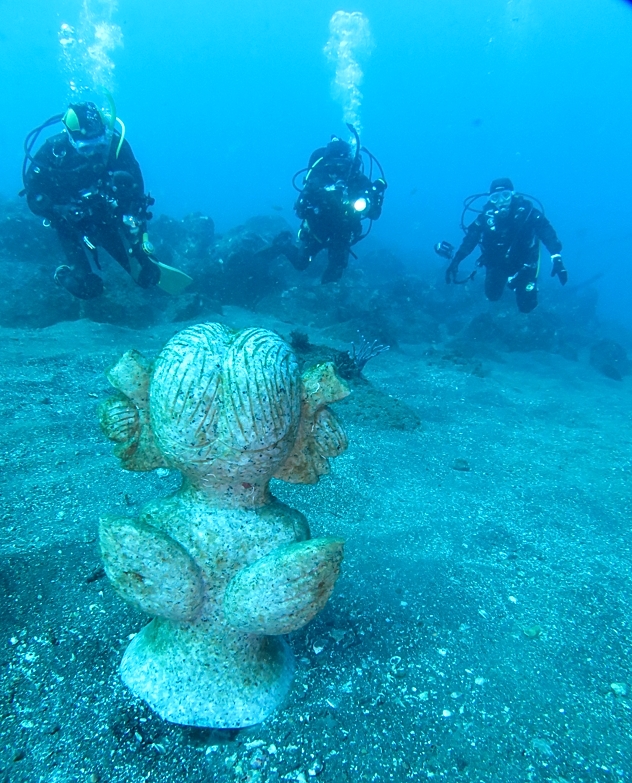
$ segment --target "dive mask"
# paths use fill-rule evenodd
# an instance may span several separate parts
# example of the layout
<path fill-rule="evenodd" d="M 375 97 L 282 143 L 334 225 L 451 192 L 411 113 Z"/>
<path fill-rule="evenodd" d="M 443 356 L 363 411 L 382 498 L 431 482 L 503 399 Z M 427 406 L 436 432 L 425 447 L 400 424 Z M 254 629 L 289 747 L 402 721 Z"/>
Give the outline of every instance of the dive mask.
<path fill-rule="evenodd" d="M 512 190 L 502 190 L 496 191 L 489 196 L 489 202 L 495 207 L 499 209 L 508 207 L 511 203 L 514 193 Z"/>
<path fill-rule="evenodd" d="M 77 152 L 84 156 L 101 155 L 106 156 L 109 151 L 111 143 L 111 133 L 107 131 L 101 135 L 91 138 L 82 138 L 70 132 L 67 133 L 70 143 Z"/>
<path fill-rule="evenodd" d="M 71 104 L 62 119 L 72 146 L 82 155 L 90 156 L 108 151 L 111 143 L 111 125 L 108 127 L 100 110 L 93 102 L 84 102 Z"/>

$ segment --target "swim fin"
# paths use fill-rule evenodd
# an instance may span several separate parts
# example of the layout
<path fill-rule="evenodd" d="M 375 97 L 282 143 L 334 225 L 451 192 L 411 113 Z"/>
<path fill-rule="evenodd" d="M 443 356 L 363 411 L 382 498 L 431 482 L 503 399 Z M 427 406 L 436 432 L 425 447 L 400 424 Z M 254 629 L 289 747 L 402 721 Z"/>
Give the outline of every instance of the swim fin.
<path fill-rule="evenodd" d="M 177 295 L 183 292 L 194 280 L 189 275 L 180 270 L 160 262 L 155 262 L 160 270 L 160 278 L 157 284 L 159 288 L 172 295 Z"/>

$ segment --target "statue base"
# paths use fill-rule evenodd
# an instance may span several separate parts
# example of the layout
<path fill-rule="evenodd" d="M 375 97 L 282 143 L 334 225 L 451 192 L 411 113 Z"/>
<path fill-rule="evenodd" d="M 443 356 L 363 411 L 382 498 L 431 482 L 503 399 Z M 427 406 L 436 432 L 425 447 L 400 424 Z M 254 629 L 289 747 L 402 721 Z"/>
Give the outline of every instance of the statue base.
<path fill-rule="evenodd" d="M 133 694 L 144 700 L 166 721 L 184 725 L 214 728 L 241 728 L 260 723 L 282 704 L 290 688 L 294 670 L 294 657 L 288 645 L 282 637 L 245 634 L 223 627 L 220 635 L 212 631 L 210 622 L 182 626 L 161 618 L 155 618 L 132 640 L 121 663 L 121 677 Z"/>

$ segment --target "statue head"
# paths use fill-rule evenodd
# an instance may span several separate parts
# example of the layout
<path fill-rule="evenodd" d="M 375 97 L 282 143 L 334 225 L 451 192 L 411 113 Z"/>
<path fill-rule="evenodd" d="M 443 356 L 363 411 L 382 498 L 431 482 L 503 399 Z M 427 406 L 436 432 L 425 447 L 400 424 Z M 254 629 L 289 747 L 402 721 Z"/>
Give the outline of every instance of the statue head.
<path fill-rule="evenodd" d="M 348 386 L 337 378 L 332 364 L 317 365 L 300 375 L 297 360 L 289 346 L 276 333 L 256 328 L 234 332 L 221 324 L 193 325 L 174 336 L 165 346 L 152 366 L 133 350 L 124 355 L 107 375 L 119 394 L 102 403 L 100 416 L 102 429 L 117 444 L 114 451 L 128 470 L 151 470 L 160 466 L 178 469 L 194 487 L 221 494 L 226 501 L 240 502 L 251 493 L 251 502 L 259 503 L 272 476 L 293 483 L 314 483 L 329 470 L 329 459 L 342 453 L 347 447 L 346 437 L 327 405 L 348 395 Z"/>
<path fill-rule="evenodd" d="M 150 388 L 150 418 L 155 440 L 168 465 L 179 470 L 195 484 L 238 478 L 241 483 L 266 483 L 289 456 L 296 434 L 301 410 L 301 380 L 296 359 L 289 347 L 277 334 L 261 329 L 248 329 L 235 334 L 220 324 L 202 324 L 183 330 L 168 342 L 155 362 Z"/>

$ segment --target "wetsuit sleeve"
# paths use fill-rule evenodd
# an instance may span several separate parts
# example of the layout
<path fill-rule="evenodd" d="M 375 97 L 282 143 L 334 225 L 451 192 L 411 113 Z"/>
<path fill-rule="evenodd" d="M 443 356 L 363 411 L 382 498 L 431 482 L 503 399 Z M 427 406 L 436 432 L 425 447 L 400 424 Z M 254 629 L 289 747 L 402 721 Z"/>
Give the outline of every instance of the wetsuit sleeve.
<path fill-rule="evenodd" d="M 460 246 L 454 256 L 452 263 L 456 266 L 473 251 L 480 242 L 482 235 L 482 226 L 479 217 L 469 225 L 466 234 Z"/>
<path fill-rule="evenodd" d="M 348 184 L 348 188 L 350 195 L 352 201 L 361 197 L 367 198 L 369 206 L 368 210 L 361 215 L 372 220 L 376 220 L 380 217 L 386 188 L 385 180 L 379 179 L 372 183 L 366 175 L 358 172 L 350 177 Z"/>
<path fill-rule="evenodd" d="M 124 141 L 119 154 L 110 165 L 110 185 L 113 190 L 122 209 L 125 213 L 136 215 L 144 212 L 147 203 L 144 190 L 144 181 L 140 167 L 128 142 Z"/>
<path fill-rule="evenodd" d="M 127 141 L 124 141 L 119 154 L 118 158 L 115 159 L 114 168 L 119 170 L 123 170 L 129 173 L 133 178 L 139 190 L 144 192 L 144 182 L 140 166 L 134 155 L 130 145 Z"/>
<path fill-rule="evenodd" d="M 296 214 L 299 219 L 305 219 L 308 215 L 312 206 L 310 201 L 309 194 L 306 189 L 302 191 L 297 200 L 294 207 Z"/>
<path fill-rule="evenodd" d="M 295 204 L 295 212 L 300 219 L 306 219 L 313 213 L 315 209 L 321 206 L 323 201 L 321 184 L 317 178 L 311 178 L 300 194 Z"/>
<path fill-rule="evenodd" d="M 550 222 L 543 213 L 534 208 L 532 217 L 535 234 L 542 242 L 551 255 L 560 254 L 562 250 L 562 244 Z"/>
<path fill-rule="evenodd" d="M 52 218 L 54 206 L 54 197 L 55 183 L 53 177 L 53 167 L 54 161 L 52 153 L 52 145 L 48 140 L 35 155 L 27 170 L 24 183 L 25 187 L 27 204 L 30 210 L 36 215 L 46 218 Z"/>
<path fill-rule="evenodd" d="M 381 215 L 385 191 L 387 186 L 385 181 L 379 178 L 372 183 L 367 180 L 367 194 L 370 206 L 366 216 L 372 220 L 377 220 Z"/>

